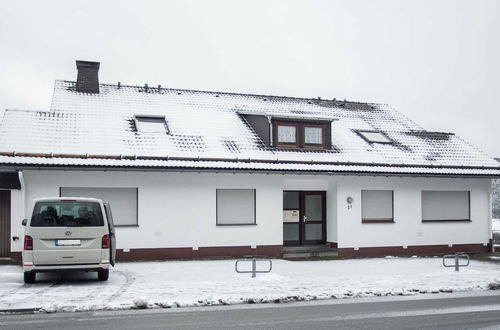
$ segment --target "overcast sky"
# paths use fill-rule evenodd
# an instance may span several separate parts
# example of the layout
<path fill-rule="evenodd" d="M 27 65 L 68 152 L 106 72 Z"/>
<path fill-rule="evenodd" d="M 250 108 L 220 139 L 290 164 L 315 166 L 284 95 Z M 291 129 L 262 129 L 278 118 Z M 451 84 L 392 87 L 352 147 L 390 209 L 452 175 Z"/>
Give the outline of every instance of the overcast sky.
<path fill-rule="evenodd" d="M 76 80 L 75 59 L 101 61 L 100 82 L 112 83 L 161 85 L 166 87 L 293 96 L 332 98 L 387 103 L 428 130 L 454 132 L 493 156 L 500 156 L 499 130 L 500 60 L 500 1 L 459 0 L 403 1 L 399 0 L 333 1 L 70 1 L 0 1 L 0 108 L 49 109 L 54 79 Z"/>

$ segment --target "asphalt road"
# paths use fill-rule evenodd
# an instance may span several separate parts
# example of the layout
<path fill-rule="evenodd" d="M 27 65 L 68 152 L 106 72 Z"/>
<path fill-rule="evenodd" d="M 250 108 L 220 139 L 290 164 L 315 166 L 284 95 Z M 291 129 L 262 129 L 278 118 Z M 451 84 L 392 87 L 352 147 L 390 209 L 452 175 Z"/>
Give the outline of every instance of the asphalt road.
<path fill-rule="evenodd" d="M 0 315 L 0 329 L 7 329 L 308 329 L 434 329 L 500 329 L 500 293 L 487 295 L 454 297 L 453 296 L 411 299 L 413 298 L 390 299 L 384 298 L 367 300 L 357 299 L 303 303 L 227 306 L 198 308 L 151 310 L 142 310 L 18 315 Z"/>

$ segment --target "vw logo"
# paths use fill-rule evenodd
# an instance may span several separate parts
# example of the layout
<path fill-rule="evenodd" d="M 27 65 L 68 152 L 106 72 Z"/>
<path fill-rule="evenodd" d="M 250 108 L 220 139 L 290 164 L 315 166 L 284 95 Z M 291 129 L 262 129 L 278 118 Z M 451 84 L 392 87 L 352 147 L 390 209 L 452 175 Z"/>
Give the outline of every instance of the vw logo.
<path fill-rule="evenodd" d="M 66 236 L 71 236 L 72 232 L 71 234 L 71 231 L 67 230 L 65 233 Z"/>

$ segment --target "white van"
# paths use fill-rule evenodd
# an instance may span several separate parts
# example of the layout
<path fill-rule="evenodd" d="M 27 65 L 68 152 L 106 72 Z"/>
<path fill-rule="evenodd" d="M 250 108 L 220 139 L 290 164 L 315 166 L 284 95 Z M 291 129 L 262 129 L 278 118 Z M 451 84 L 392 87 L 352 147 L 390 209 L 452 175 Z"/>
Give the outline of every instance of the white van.
<path fill-rule="evenodd" d="M 108 279 L 110 265 L 114 265 L 116 246 L 115 232 L 109 204 L 99 199 L 75 197 L 36 198 L 33 203 L 30 219 L 23 219 L 23 225 L 25 229 L 23 256 L 24 283 L 31 283 L 35 282 L 37 272 L 55 272 L 73 270 L 96 271 L 98 275 L 98 280 L 104 281 Z"/>

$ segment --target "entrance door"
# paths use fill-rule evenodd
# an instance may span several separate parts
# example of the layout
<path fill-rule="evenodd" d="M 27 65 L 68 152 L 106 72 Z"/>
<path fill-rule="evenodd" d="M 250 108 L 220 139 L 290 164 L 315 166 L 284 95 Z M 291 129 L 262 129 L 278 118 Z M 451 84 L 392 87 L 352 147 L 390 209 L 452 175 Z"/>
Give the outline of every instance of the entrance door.
<path fill-rule="evenodd" d="M 10 197 L 10 190 L 0 190 L 0 257 L 10 257 L 10 225 L 11 217 L 10 202 L 11 204 Z"/>
<path fill-rule="evenodd" d="M 326 243 L 326 191 L 283 191 L 283 223 L 284 245 L 297 245 L 320 244 Z"/>

